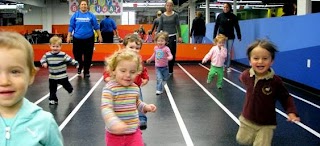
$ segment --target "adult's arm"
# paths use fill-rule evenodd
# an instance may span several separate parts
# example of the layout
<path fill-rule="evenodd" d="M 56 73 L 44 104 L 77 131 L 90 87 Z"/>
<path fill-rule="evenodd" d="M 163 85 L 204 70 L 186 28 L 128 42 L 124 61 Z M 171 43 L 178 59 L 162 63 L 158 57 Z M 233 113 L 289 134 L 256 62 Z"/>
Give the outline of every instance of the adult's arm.
<path fill-rule="evenodd" d="M 159 24 L 157 29 L 157 33 L 159 33 L 162 29 L 163 31 L 163 16 L 162 15 L 164 15 L 163 13 L 161 16 L 159 19 Z"/>
<path fill-rule="evenodd" d="M 151 33 L 153 33 L 153 32 L 156 28 L 156 20 L 160 18 L 156 18 L 153 22 L 153 27 L 152 25 Z"/>
<path fill-rule="evenodd" d="M 239 23 L 237 18 L 236 15 L 234 20 L 235 20 L 234 24 L 235 22 L 234 26 L 236 30 L 237 36 L 237 37 L 241 42 L 241 31 L 239 25 Z"/>
<path fill-rule="evenodd" d="M 218 30 L 220 26 L 220 14 L 219 14 L 215 23 L 214 31 L 213 35 L 213 39 L 216 37 Z"/>
<path fill-rule="evenodd" d="M 69 43 L 70 43 L 71 39 L 71 33 L 74 31 L 75 27 L 75 14 L 78 12 L 75 12 L 70 19 L 68 30 L 67 38 L 66 42 Z"/>

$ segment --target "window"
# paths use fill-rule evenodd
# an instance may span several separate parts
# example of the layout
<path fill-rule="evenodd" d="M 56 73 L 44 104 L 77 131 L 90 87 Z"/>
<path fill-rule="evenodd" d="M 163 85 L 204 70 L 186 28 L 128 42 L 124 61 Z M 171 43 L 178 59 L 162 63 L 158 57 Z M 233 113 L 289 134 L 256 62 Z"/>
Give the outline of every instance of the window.
<path fill-rule="evenodd" d="M 123 12 L 121 18 L 121 25 L 134 25 L 136 21 L 135 12 L 133 11 L 126 11 L 128 12 Z"/>

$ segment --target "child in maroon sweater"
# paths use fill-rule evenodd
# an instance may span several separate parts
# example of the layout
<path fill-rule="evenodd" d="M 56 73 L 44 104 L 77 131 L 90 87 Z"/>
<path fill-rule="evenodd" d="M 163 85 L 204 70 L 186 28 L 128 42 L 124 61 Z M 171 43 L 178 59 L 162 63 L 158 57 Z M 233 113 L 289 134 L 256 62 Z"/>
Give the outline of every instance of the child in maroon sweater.
<path fill-rule="evenodd" d="M 139 53 L 141 49 L 143 40 L 139 38 L 139 36 L 135 34 L 128 34 L 124 39 L 123 43 L 124 47 L 124 49 L 129 49 Z M 148 72 L 146 67 L 143 67 L 143 69 L 141 73 L 137 75 L 134 82 L 140 89 L 140 100 L 144 101 L 143 100 L 143 99 L 141 91 L 141 87 L 147 84 L 149 80 Z M 141 130 L 145 130 L 147 127 L 147 119 L 146 115 L 140 112 L 139 111 L 140 128 Z M 104 71 L 103 75 L 104 77 L 104 81 L 106 82 L 110 81 L 110 76 L 108 72 Z"/>
<path fill-rule="evenodd" d="M 300 121 L 299 117 L 297 117 L 297 112 L 292 97 L 284 86 L 282 81 L 280 77 L 276 76 L 274 72 L 271 68 L 274 60 L 276 49 L 274 45 L 270 42 L 266 40 L 258 40 L 250 45 L 247 51 L 247 55 L 251 66 L 251 68 L 244 71 L 240 76 L 240 80 L 244 85 L 247 91 L 242 113 L 239 118 L 240 122 L 240 126 L 236 138 L 239 143 L 244 145 L 265 146 L 270 146 L 272 142 L 273 132 L 276 127 L 276 114 L 275 107 L 276 101 L 279 101 L 288 115 L 287 120 L 291 122 Z"/>

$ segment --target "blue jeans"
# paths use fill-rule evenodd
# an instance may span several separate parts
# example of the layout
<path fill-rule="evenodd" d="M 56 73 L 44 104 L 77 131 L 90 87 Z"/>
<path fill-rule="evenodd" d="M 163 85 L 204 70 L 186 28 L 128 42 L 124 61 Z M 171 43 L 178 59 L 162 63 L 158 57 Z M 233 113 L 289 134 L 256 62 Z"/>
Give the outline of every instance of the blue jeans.
<path fill-rule="evenodd" d="M 205 36 L 194 36 L 193 39 L 193 43 L 196 44 L 201 44 L 203 40 L 203 37 Z"/>
<path fill-rule="evenodd" d="M 230 67 L 231 59 L 231 51 L 233 47 L 234 39 L 228 39 L 226 42 L 226 46 L 225 46 L 227 50 L 227 57 L 225 63 L 226 68 Z"/>
<path fill-rule="evenodd" d="M 139 111 L 139 118 L 140 122 L 147 122 L 147 118 L 145 114 L 144 114 Z M 140 94 L 140 100 L 143 101 L 143 98 L 141 89 L 139 86 Z"/>
<path fill-rule="evenodd" d="M 167 81 L 169 77 L 169 70 L 167 66 L 165 67 L 156 67 L 156 72 L 157 84 L 156 89 L 157 91 L 161 91 L 161 92 L 163 91 L 164 81 Z"/>

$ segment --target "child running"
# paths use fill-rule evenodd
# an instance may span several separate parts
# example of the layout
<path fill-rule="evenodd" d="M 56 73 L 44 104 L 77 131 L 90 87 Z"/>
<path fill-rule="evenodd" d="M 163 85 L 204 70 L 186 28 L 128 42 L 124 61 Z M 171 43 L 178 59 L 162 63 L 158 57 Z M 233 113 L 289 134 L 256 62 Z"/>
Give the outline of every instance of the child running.
<path fill-rule="evenodd" d="M 170 76 L 169 73 L 168 65 L 168 61 L 172 60 L 173 57 L 169 48 L 166 44 L 168 41 L 169 37 L 167 32 L 158 32 L 155 37 L 155 41 L 157 44 L 154 48 L 154 52 L 151 57 L 147 60 L 147 63 L 150 63 L 151 61 L 155 61 L 156 73 L 157 78 L 156 95 L 159 95 L 163 93 L 164 86 L 166 83 L 166 82 Z"/>
<path fill-rule="evenodd" d="M 1 32 L 0 33 L 0 106 L 0 146 L 34 146 L 38 145 L 51 146 L 63 146 L 63 141 L 62 136 L 58 128 L 58 126 L 51 113 L 45 111 L 40 107 L 28 100 L 25 96 L 29 85 L 33 83 L 37 71 L 34 65 L 34 56 L 31 44 L 20 34 L 13 32 Z"/>
<path fill-rule="evenodd" d="M 61 51 L 62 38 L 61 40 L 61 38 L 57 36 L 53 36 L 49 41 L 50 43 L 50 47 L 51 51 L 45 53 L 41 59 L 40 62 L 44 68 L 49 68 L 49 89 L 50 91 L 49 104 L 52 105 L 58 104 L 58 99 L 56 95 L 57 89 L 57 85 L 60 84 L 67 90 L 70 96 L 72 96 L 73 92 L 73 88 L 69 81 L 68 82 L 67 68 L 67 64 L 71 64 L 76 66 L 77 69 L 79 66 L 77 61 L 73 59 L 67 54 L 66 53 Z"/>
<path fill-rule="evenodd" d="M 138 53 L 138 55 L 140 51 L 142 46 L 142 39 L 140 39 L 138 35 L 134 34 L 128 34 L 125 38 L 123 43 L 124 47 L 124 49 L 127 49 L 132 50 Z M 136 76 L 134 83 L 137 85 L 138 85 L 140 92 L 140 100 L 143 101 L 143 95 L 142 97 L 141 87 L 147 84 L 149 80 L 149 77 L 146 66 L 145 68 L 144 66 L 143 69 L 141 73 Z M 143 130 L 147 129 L 147 119 L 146 115 L 140 112 L 139 111 L 140 129 Z M 108 72 L 106 71 L 105 70 L 103 74 L 104 76 L 104 81 L 106 82 L 110 81 L 111 78 Z"/>
<path fill-rule="evenodd" d="M 152 112 L 156 112 L 156 106 L 153 104 L 147 104 L 143 102 L 139 99 L 140 93 L 139 88 L 134 82 L 137 75 L 141 72 L 142 68 L 141 59 L 139 55 L 135 52 L 131 50 L 126 49 L 121 49 L 106 59 L 107 68 L 107 72 L 111 75 L 111 80 L 107 82 L 102 92 L 101 107 L 102 115 L 105 123 L 106 129 L 106 145 L 109 146 L 127 145 L 138 146 L 142 146 L 144 145 L 141 132 L 139 128 L 138 110 L 143 113 Z"/>
<path fill-rule="evenodd" d="M 257 40 L 249 46 L 247 50 L 247 54 L 251 67 L 250 69 L 247 69 L 240 74 L 240 80 L 244 85 L 246 89 L 246 96 L 243 108 L 242 113 L 239 118 L 240 122 L 240 126 L 236 138 L 239 144 L 245 145 L 262 146 L 269 146 L 272 144 L 273 132 L 276 127 L 276 110 L 275 112 L 276 101 L 279 101 L 284 109 L 288 114 L 287 121 L 293 122 L 300 121 L 300 119 L 297 115 L 297 111 L 292 98 L 283 84 L 281 78 L 277 76 L 271 67 L 274 61 L 275 57 L 276 47 L 270 42 L 266 40 Z"/>
<path fill-rule="evenodd" d="M 225 47 L 224 48 L 225 41 L 228 39 L 222 34 L 218 34 L 220 35 L 217 35 L 214 41 L 215 46 L 213 46 L 210 50 L 205 56 L 202 61 L 202 63 L 206 63 L 210 58 L 211 62 L 211 65 L 210 70 L 208 74 L 207 81 L 207 83 L 211 83 L 215 75 L 217 75 L 217 81 L 216 85 L 218 89 L 221 89 L 222 87 L 224 73 L 223 72 L 223 68 L 225 60 L 227 56 L 227 51 Z"/>

